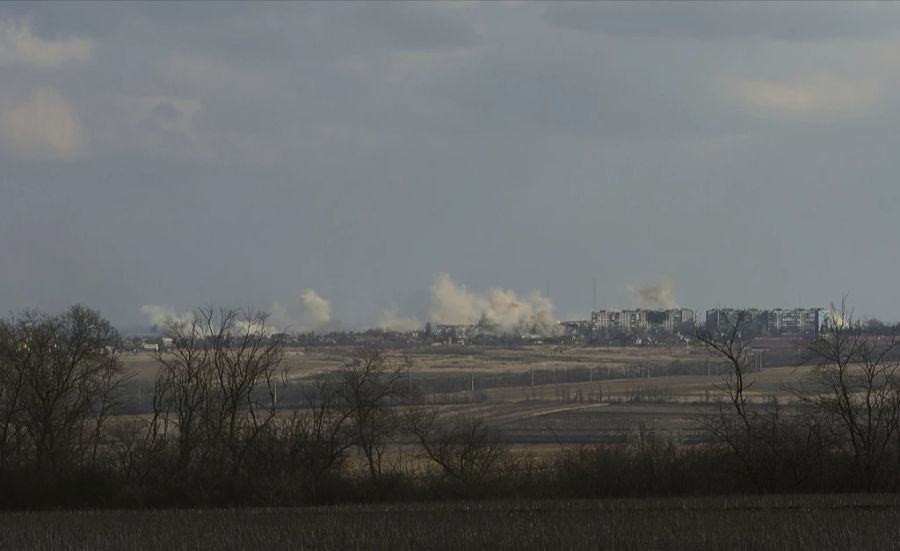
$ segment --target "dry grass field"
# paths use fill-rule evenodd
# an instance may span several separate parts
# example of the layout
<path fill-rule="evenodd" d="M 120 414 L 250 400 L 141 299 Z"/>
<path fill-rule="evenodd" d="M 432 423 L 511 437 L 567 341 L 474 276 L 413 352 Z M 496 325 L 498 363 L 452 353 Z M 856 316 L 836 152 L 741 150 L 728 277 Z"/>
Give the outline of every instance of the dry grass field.
<path fill-rule="evenodd" d="M 410 383 L 423 389 L 422 402 L 440 404 L 443 411 L 482 417 L 505 434 L 507 440 L 518 447 L 544 447 L 557 444 L 611 441 L 641 426 L 686 442 L 700 437 L 695 420 L 721 392 L 723 367 L 701 347 L 570 347 L 534 346 L 511 348 L 477 347 L 433 347 L 408 350 L 413 363 Z M 338 371 L 354 351 L 348 348 L 287 349 L 284 362 L 289 383 L 296 387 Z M 751 399 L 762 401 L 774 396 L 783 401 L 790 399 L 789 387 L 808 373 L 809 367 L 767 367 L 752 375 Z M 152 353 L 125 354 L 124 360 L 136 384 L 149 391 L 159 367 Z"/>
<path fill-rule="evenodd" d="M 413 360 L 415 372 L 468 373 L 474 369 L 476 373 L 523 372 L 533 368 L 537 370 L 592 367 L 600 371 L 619 372 L 627 368 L 641 368 L 669 363 L 698 365 L 706 360 L 707 354 L 704 349 L 696 347 L 588 347 L 524 346 L 512 348 L 486 347 L 435 347 L 411 349 L 407 351 Z M 290 375 L 297 377 L 310 377 L 340 368 L 345 360 L 351 357 L 353 350 L 345 347 L 323 347 L 310 349 L 288 348 L 283 362 Z M 127 367 L 141 380 L 152 381 L 157 371 L 157 365 L 153 352 L 126 353 L 123 358 Z"/>

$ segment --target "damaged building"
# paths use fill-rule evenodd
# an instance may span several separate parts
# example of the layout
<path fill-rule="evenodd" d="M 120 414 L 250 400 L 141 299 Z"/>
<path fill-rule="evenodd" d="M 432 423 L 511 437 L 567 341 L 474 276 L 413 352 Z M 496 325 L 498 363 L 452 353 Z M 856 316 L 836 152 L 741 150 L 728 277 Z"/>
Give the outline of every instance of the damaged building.
<path fill-rule="evenodd" d="M 729 308 L 715 308 L 706 311 L 706 329 L 712 333 L 720 333 L 732 330 L 738 323 L 740 333 L 746 337 L 765 336 L 814 338 L 818 335 L 821 324 L 821 308 L 802 308 L 786 309 L 778 308 L 765 310 L 752 308 L 739 309 Z"/>
<path fill-rule="evenodd" d="M 694 323 L 694 311 L 684 308 L 664 309 L 601 310 L 592 312 L 590 326 L 593 340 L 604 340 L 620 335 L 637 336 L 644 335 L 675 336 L 692 330 Z"/>

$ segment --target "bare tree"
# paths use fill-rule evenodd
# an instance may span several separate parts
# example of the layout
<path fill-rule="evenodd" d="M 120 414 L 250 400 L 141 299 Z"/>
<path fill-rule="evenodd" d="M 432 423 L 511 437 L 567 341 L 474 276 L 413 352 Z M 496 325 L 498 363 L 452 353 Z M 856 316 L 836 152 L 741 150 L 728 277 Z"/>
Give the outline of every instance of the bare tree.
<path fill-rule="evenodd" d="M 306 407 L 298 410 L 278 423 L 279 444 L 286 448 L 288 456 L 287 470 L 300 473 L 305 489 L 313 497 L 317 495 L 320 482 L 331 473 L 340 469 L 344 462 L 346 452 L 353 442 L 349 423 L 350 409 L 343 407 L 341 389 L 337 384 L 323 379 L 314 383 L 305 395 Z"/>
<path fill-rule="evenodd" d="M 499 475 L 498 468 L 509 455 L 509 446 L 502 442 L 500 432 L 489 427 L 483 419 L 463 416 L 457 416 L 448 421 L 439 419 L 439 410 L 433 407 L 426 409 L 410 409 L 408 415 L 410 431 L 420 443 L 427 457 L 439 466 L 444 476 L 457 481 L 471 488 L 483 483 L 494 477 Z"/>
<path fill-rule="evenodd" d="M 407 394 L 409 387 L 405 383 L 412 362 L 407 356 L 392 358 L 386 355 L 382 349 L 375 347 L 362 347 L 356 351 L 356 357 L 345 364 L 341 380 L 342 400 L 352 428 L 354 444 L 360 447 L 365 457 L 371 480 L 377 486 L 382 484 L 384 472 L 384 454 L 387 444 L 400 430 L 402 423 L 395 409 L 391 407 Z"/>
<path fill-rule="evenodd" d="M 11 452 L 29 454 L 28 458 L 40 474 L 58 473 L 62 468 L 96 461 L 104 427 L 116 404 L 116 392 L 126 377 L 117 356 L 118 333 L 99 313 L 82 306 L 73 306 L 63 314 L 55 316 L 31 311 L 0 321 L 0 416 L 0 445 L 3 467 L 7 467 Z"/>
<path fill-rule="evenodd" d="M 28 375 L 27 366 L 31 364 L 36 353 L 28 342 L 32 341 L 29 336 L 30 324 L 22 319 L 36 314 L 24 313 L 20 316 L 16 316 L 0 321 L 0 474 L 5 474 L 12 464 L 21 458 L 23 448 L 26 444 L 24 426 L 21 421 L 25 396 L 25 379 Z"/>
<path fill-rule="evenodd" d="M 697 330 L 697 338 L 711 351 L 727 362 L 729 369 L 722 378 L 721 389 L 722 399 L 716 401 L 716 412 L 700 416 L 700 422 L 707 431 L 727 447 L 740 466 L 740 470 L 757 491 L 773 491 L 782 486 L 796 488 L 806 482 L 826 445 L 821 418 L 814 412 L 806 412 L 794 409 L 789 413 L 773 396 L 766 404 L 753 404 L 748 393 L 755 382 L 752 373 L 755 361 L 746 324 L 753 322 L 745 313 L 740 312 L 724 327 Z"/>
<path fill-rule="evenodd" d="M 743 467 L 754 486 L 760 486 L 759 474 L 751 458 L 753 450 L 753 425 L 747 392 L 754 382 L 748 376 L 751 364 L 751 354 L 748 340 L 743 338 L 742 331 L 745 320 L 743 313 L 739 313 L 734 319 L 730 320 L 727 327 L 718 327 L 711 329 L 698 329 L 696 336 L 707 348 L 727 361 L 730 369 L 722 379 L 722 389 L 726 401 L 718 401 L 718 410 L 715 414 L 702 417 L 701 421 L 708 431 L 728 446 Z"/>
<path fill-rule="evenodd" d="M 884 335 L 867 334 L 866 327 L 854 318 L 853 311 L 846 305 L 846 296 L 838 306 L 832 305 L 819 338 L 809 343 L 809 349 L 818 364 L 813 372 L 813 383 L 798 395 L 834 419 L 841 430 L 839 436 L 852 454 L 857 475 L 865 489 L 872 489 L 887 466 L 900 426 L 900 386 L 898 353 L 900 344 L 896 334 Z"/>
<path fill-rule="evenodd" d="M 745 321 L 745 316 L 741 311 L 725 328 L 705 329 L 699 329 L 696 333 L 697 339 L 709 349 L 727 361 L 729 365 L 729 371 L 722 379 L 723 387 L 731 408 L 748 431 L 750 427 L 750 416 L 748 410 L 748 397 L 747 392 L 754 383 L 748 376 L 752 368 L 752 354 L 748 339 L 744 338 L 743 332 Z"/>
<path fill-rule="evenodd" d="M 858 465 L 857 469 L 868 485 L 883 462 L 883 457 L 897 429 L 898 410 L 895 376 L 897 365 L 887 360 L 896 345 L 894 339 L 866 338 L 860 325 L 851 320 L 851 316 L 843 302 L 841 307 L 833 310 L 833 319 L 818 339 L 808 343 L 808 348 L 819 361 L 811 384 L 788 388 L 799 401 L 785 407 L 773 396 L 764 404 L 751 404 L 748 392 L 754 382 L 750 373 L 754 364 L 749 341 L 741 336 L 742 315 L 731 321 L 731 326 L 718 332 L 700 331 L 697 338 L 729 363 L 730 368 L 722 384 L 724 400 L 718 402 L 718 412 L 700 418 L 706 429 L 726 445 L 756 489 L 773 491 L 786 485 L 791 489 L 800 487 L 808 481 L 815 470 L 823 467 L 826 457 L 835 444 L 834 419 L 841 419 Z"/>
<path fill-rule="evenodd" d="M 167 322 L 166 333 L 173 341 L 172 350 L 158 353 L 157 360 L 161 365 L 154 398 L 154 419 L 150 428 L 151 435 L 165 437 L 171 420 L 176 431 L 177 467 L 180 473 L 201 466 L 207 469 L 213 467 L 239 469 L 246 450 L 265 427 L 271 423 L 276 413 L 276 383 L 284 374 L 281 368 L 284 342 L 281 334 L 274 335 L 267 327 L 267 314 L 241 310 L 209 307 L 196 309 L 188 320 L 171 319 Z"/>

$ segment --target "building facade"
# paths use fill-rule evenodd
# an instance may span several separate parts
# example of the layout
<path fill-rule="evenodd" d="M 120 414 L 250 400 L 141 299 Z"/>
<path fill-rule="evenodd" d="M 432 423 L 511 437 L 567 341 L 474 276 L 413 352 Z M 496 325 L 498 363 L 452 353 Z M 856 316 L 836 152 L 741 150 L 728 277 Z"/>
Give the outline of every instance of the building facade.
<path fill-rule="evenodd" d="M 766 310 L 752 309 L 715 308 L 706 311 L 706 329 L 711 333 L 719 333 L 732 330 L 737 325 L 742 336 L 752 337 L 757 336 L 773 336 L 813 338 L 817 336 L 821 325 L 821 308 L 806 308 L 786 309 L 778 308 Z"/>
<path fill-rule="evenodd" d="M 637 309 L 631 310 L 603 310 L 592 312 L 591 319 L 591 327 L 595 332 L 612 331 L 618 331 L 626 333 L 649 331 L 676 332 L 694 325 L 694 313 L 691 309 L 677 308 L 676 309 L 660 310 Z"/>

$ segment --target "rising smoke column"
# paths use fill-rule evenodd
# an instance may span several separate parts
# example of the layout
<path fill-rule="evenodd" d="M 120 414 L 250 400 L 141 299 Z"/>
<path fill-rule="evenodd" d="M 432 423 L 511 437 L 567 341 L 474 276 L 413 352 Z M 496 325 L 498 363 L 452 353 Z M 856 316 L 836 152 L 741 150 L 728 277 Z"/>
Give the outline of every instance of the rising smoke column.
<path fill-rule="evenodd" d="M 423 325 L 420 321 L 414 317 L 408 316 L 403 316 L 395 304 L 383 310 L 380 315 L 377 324 L 377 328 L 387 331 L 408 332 L 421 329 Z"/>
<path fill-rule="evenodd" d="M 558 324 L 553 315 L 553 306 L 549 299 L 542 297 L 536 290 L 526 298 L 520 298 L 514 291 L 500 288 L 493 288 L 487 297 L 468 290 L 465 286 L 456 284 L 446 272 L 437 276 L 431 288 L 432 302 L 430 314 L 431 321 L 438 324 L 469 325 L 485 322 L 496 326 L 502 333 L 535 333 L 543 335 L 550 335 Z"/>
<path fill-rule="evenodd" d="M 674 283 L 670 277 L 663 275 L 656 284 L 634 285 L 629 287 L 639 308 L 660 310 L 677 308 L 677 302 L 675 298 L 675 294 Z"/>
<path fill-rule="evenodd" d="M 171 307 L 159 305 L 144 305 L 139 309 L 148 319 L 152 326 L 154 331 L 159 331 L 166 334 L 171 327 L 179 327 L 184 330 L 202 335 L 211 335 L 211 330 L 206 324 L 204 313 L 198 318 L 196 311 L 188 312 L 179 312 Z M 232 332 L 239 334 L 262 333 L 271 334 L 278 331 L 278 326 L 272 323 L 268 315 L 262 318 L 257 318 L 252 310 L 237 310 L 237 316 L 233 323 Z M 212 312 L 214 324 L 220 321 L 218 310 Z"/>
<path fill-rule="evenodd" d="M 320 296 L 313 289 L 305 289 L 300 296 L 303 304 L 313 321 L 318 325 L 323 325 L 328 324 L 331 320 L 331 306 L 329 301 Z"/>
<path fill-rule="evenodd" d="M 269 321 L 273 326 L 283 330 L 288 328 L 294 324 L 286 307 L 278 301 L 272 303 L 269 312 Z"/>
<path fill-rule="evenodd" d="M 449 274 L 443 273 L 437 276 L 431 287 L 432 303 L 430 313 L 431 321 L 439 324 L 462 325 L 477 323 L 488 310 L 488 301 L 468 291 L 465 286 L 459 285 L 452 281 Z"/>
<path fill-rule="evenodd" d="M 337 330 L 341 323 L 331 320 L 331 304 L 312 289 L 306 289 L 301 294 L 301 300 L 313 327 L 305 327 L 306 324 L 298 323 L 290 314 L 287 307 L 277 301 L 272 303 L 264 331 L 271 332 L 288 330 L 303 332 L 314 330 Z M 179 312 L 172 307 L 161 305 L 144 305 L 139 309 L 155 329 L 163 329 L 171 322 L 188 325 L 194 321 L 194 312 Z M 243 319 L 238 325 L 242 330 L 257 330 L 258 328 L 245 324 Z"/>
<path fill-rule="evenodd" d="M 140 309 L 141 313 L 146 316 L 155 331 L 165 329 L 170 322 L 173 322 L 188 325 L 194 320 L 194 316 L 192 312 L 178 312 L 173 308 L 161 305 L 143 305 Z"/>

